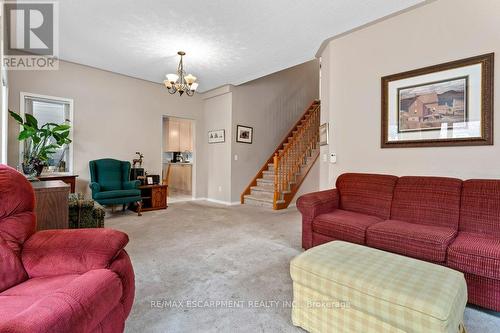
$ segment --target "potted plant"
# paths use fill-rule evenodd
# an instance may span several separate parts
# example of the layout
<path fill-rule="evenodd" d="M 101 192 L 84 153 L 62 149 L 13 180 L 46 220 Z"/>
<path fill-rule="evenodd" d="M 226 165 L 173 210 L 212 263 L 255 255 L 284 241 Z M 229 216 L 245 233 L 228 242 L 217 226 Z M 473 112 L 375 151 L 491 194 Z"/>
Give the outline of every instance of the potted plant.
<path fill-rule="evenodd" d="M 19 114 L 9 110 L 9 113 L 14 120 L 21 125 L 21 130 L 18 137 L 18 141 L 24 141 L 24 149 L 22 165 L 23 171 L 26 175 L 33 175 L 40 176 L 43 169 L 47 164 L 47 160 L 60 148 L 72 142 L 69 137 L 70 131 L 70 125 L 66 123 L 62 124 L 47 123 L 39 127 L 38 120 L 32 115 L 26 113 L 24 121 Z"/>

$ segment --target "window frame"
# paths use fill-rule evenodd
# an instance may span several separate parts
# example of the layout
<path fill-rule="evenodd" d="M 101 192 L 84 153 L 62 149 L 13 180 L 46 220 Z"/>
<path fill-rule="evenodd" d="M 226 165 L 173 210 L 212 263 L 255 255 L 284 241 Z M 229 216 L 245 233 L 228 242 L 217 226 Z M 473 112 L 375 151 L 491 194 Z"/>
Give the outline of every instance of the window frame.
<path fill-rule="evenodd" d="M 69 137 L 72 141 L 69 145 L 69 160 L 68 171 L 64 172 L 54 172 L 60 174 L 69 175 L 73 174 L 74 168 L 74 150 L 73 152 L 74 147 L 73 143 L 74 135 L 74 108 L 73 110 L 74 103 L 73 99 L 69 98 L 60 97 L 45 95 L 37 94 L 26 92 L 20 92 L 20 114 L 23 119 L 25 118 L 25 103 L 26 97 L 33 99 L 38 99 L 59 102 L 61 102 L 69 105 L 69 118 L 71 127 L 70 130 Z M 23 157 L 24 146 L 22 140 L 19 143 L 19 163 L 22 163 Z M 18 127 L 21 129 L 21 126 Z"/>

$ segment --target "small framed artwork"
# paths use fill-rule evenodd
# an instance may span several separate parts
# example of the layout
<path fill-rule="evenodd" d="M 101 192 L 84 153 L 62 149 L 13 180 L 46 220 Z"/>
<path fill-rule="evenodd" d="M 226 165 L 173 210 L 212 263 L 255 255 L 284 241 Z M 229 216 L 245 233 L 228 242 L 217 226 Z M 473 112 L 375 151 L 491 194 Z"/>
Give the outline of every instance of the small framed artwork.
<path fill-rule="evenodd" d="M 382 125 L 381 148 L 486 145 L 493 145 L 493 77 L 494 53 L 483 55 L 383 77 L 382 82 Z"/>
<path fill-rule="evenodd" d="M 208 134 L 208 143 L 221 143 L 225 142 L 225 130 L 221 129 L 222 130 L 217 130 L 209 131 Z"/>
<path fill-rule="evenodd" d="M 247 126 L 237 125 L 236 142 L 252 144 L 253 140 L 253 128 Z"/>
<path fill-rule="evenodd" d="M 147 176 L 146 179 L 146 183 L 149 185 L 153 185 L 154 183 L 154 181 L 153 176 Z"/>
<path fill-rule="evenodd" d="M 329 128 L 329 124 L 327 123 L 323 123 L 325 124 L 320 125 L 319 130 L 319 142 L 320 146 L 327 145 L 328 145 Z"/>

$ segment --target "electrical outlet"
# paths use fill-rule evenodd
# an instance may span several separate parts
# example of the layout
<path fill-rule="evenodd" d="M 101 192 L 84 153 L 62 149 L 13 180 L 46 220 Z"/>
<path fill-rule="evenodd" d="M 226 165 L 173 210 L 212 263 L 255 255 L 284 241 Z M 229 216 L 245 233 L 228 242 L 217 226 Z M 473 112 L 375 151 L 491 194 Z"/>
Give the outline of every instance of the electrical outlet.
<path fill-rule="evenodd" d="M 222 186 L 218 186 L 218 191 L 221 192 L 222 192 Z"/>
<path fill-rule="evenodd" d="M 234 156 L 234 160 L 237 161 L 238 160 L 238 156 L 236 153 Z"/>

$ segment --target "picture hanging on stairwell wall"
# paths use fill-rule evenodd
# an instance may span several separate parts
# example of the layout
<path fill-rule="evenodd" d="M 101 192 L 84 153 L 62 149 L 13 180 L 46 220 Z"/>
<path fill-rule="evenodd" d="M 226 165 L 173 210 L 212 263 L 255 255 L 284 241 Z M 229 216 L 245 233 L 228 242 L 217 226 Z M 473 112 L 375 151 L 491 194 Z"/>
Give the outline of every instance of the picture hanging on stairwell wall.
<path fill-rule="evenodd" d="M 329 127 L 328 123 L 323 123 L 325 124 L 320 125 L 319 130 L 319 142 L 320 146 L 327 145 L 328 145 Z"/>
<path fill-rule="evenodd" d="M 225 130 L 223 129 L 219 130 L 213 130 L 208 132 L 208 143 L 221 143 L 225 142 Z"/>
<path fill-rule="evenodd" d="M 251 144 L 253 141 L 253 129 L 254 128 L 246 126 L 238 125 L 237 126 L 236 142 Z"/>

